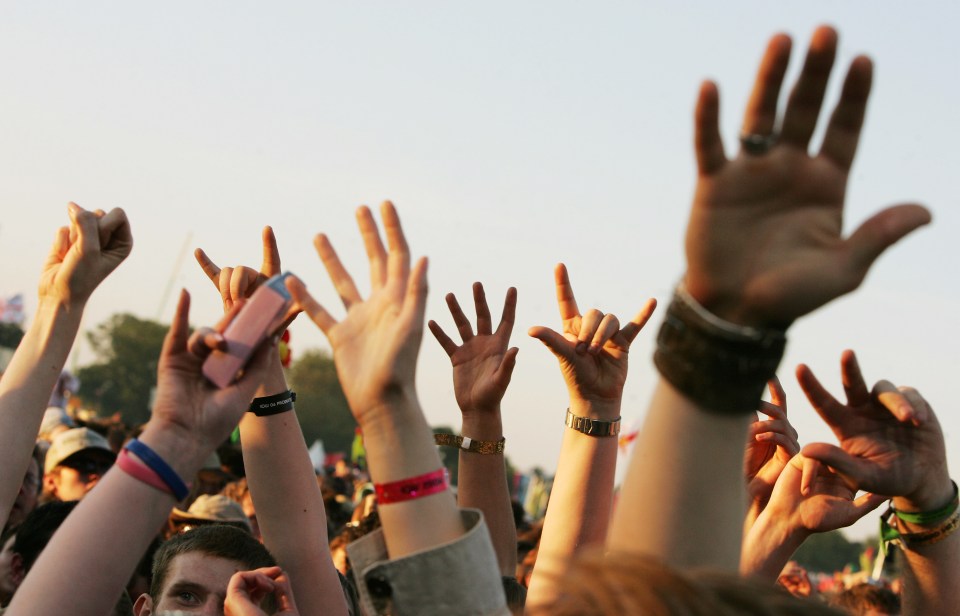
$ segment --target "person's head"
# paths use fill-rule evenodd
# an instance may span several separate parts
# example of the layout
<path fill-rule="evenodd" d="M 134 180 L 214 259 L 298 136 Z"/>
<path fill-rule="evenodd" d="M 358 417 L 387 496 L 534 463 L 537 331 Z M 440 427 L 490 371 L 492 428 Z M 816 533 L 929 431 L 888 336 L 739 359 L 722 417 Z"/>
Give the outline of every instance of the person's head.
<path fill-rule="evenodd" d="M 36 507 L 42 484 L 41 455 L 39 447 L 35 446 L 26 471 L 22 480 L 19 492 L 7 520 L 6 527 L 11 528 L 21 524 L 29 513 Z"/>
<path fill-rule="evenodd" d="M 861 583 L 838 593 L 828 601 L 831 606 L 841 608 L 850 614 L 856 616 L 882 616 L 897 615 L 901 613 L 900 599 L 892 590 L 867 583 Z"/>
<path fill-rule="evenodd" d="M 134 612 L 137 616 L 150 616 L 167 611 L 177 610 L 187 614 L 222 615 L 227 586 L 232 575 L 236 572 L 277 565 L 275 560 L 264 547 L 246 532 L 230 526 L 213 525 L 200 527 L 173 537 L 160 546 L 154 558 L 152 583 L 149 594 L 143 594 L 135 601 Z"/>
<path fill-rule="evenodd" d="M 13 547 L 16 529 L 6 530 L 0 537 L 0 605 L 6 605 L 11 599 L 18 585 L 14 576 L 13 560 L 14 556 Z"/>
<path fill-rule="evenodd" d="M 814 601 L 799 599 L 764 581 L 743 578 L 732 573 L 692 572 L 675 570 L 651 558 L 637 554 L 588 552 L 575 558 L 565 572 L 560 575 L 559 594 L 551 603 L 539 605 L 528 612 L 533 615 L 565 616 L 570 615 L 669 614 L 677 616 L 844 616 L 840 612 Z"/>
<path fill-rule="evenodd" d="M 52 406 L 47 408 L 44 414 L 38 435 L 38 439 L 50 442 L 57 436 L 62 433 L 76 427 L 75 423 L 62 407 Z"/>
<path fill-rule="evenodd" d="M 88 428 L 75 428 L 62 433 L 55 438 L 46 456 L 43 481 L 44 491 L 50 498 L 62 501 L 79 500 L 96 485 L 99 480 L 112 465 L 116 457 L 105 438 Z"/>
<path fill-rule="evenodd" d="M 202 526 L 217 524 L 224 524 L 234 526 L 252 535 L 251 525 L 242 506 L 233 500 L 223 495 L 204 495 L 198 496 L 186 511 L 175 507 L 170 516 L 170 525 L 173 533 L 183 533 Z"/>
<path fill-rule="evenodd" d="M 76 501 L 70 502 L 54 502 L 39 506 L 30 513 L 16 530 L 9 546 L 9 554 L 7 550 L 8 546 L 4 544 L 4 557 L 9 557 L 10 576 L 9 580 L 14 589 L 18 587 L 56 531 L 76 505 Z"/>

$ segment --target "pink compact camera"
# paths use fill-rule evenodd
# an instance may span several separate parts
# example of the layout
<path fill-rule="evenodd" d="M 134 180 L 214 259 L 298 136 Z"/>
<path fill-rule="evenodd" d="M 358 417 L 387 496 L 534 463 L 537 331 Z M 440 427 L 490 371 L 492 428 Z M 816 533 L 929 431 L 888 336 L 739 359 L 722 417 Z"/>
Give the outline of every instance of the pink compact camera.
<path fill-rule="evenodd" d="M 281 325 L 293 301 L 291 296 L 285 285 L 286 279 L 292 275 L 289 271 L 272 277 L 254 292 L 222 333 L 226 341 L 226 351 L 214 350 L 204 363 L 202 369 L 204 376 L 221 389 L 234 382 L 256 349 L 268 335 L 272 335 Z"/>

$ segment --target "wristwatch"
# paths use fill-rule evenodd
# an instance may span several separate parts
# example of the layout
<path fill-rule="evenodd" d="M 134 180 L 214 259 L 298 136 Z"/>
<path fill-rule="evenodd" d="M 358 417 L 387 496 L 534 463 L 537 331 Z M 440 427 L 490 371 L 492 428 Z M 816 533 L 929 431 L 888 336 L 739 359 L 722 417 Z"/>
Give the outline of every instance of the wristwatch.
<path fill-rule="evenodd" d="M 566 426 L 586 435 L 598 437 L 604 437 L 617 436 L 620 431 L 621 420 L 619 417 L 613 421 L 605 421 L 574 415 L 568 408 L 564 422 Z"/>

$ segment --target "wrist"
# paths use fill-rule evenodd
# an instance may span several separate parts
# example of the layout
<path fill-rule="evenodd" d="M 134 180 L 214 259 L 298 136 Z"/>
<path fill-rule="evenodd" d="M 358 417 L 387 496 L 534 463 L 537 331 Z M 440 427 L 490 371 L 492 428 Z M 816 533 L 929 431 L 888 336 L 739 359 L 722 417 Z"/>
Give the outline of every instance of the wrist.
<path fill-rule="evenodd" d="M 86 301 L 64 299 L 54 296 L 45 296 L 41 295 L 38 300 L 38 306 L 36 311 L 37 319 L 41 320 L 45 318 L 50 320 L 60 318 L 74 318 L 79 322 L 86 304 Z"/>
<path fill-rule="evenodd" d="M 278 394 L 289 390 L 279 355 L 279 351 L 273 351 L 271 355 L 264 380 L 255 392 L 254 397 L 259 398 Z"/>
<path fill-rule="evenodd" d="M 189 430 L 182 426 L 178 426 L 165 422 L 151 420 L 138 439 L 148 446 L 186 481 L 191 481 L 194 476 L 210 453 L 216 446 L 211 443 L 204 443 L 202 439 L 198 438 L 195 431 Z"/>
<path fill-rule="evenodd" d="M 570 404 L 569 408 L 570 412 L 577 416 L 606 421 L 614 421 L 620 418 L 621 406 L 621 401 L 619 398 L 615 400 L 604 400 L 588 399 L 581 397 L 572 395 L 570 399 Z"/>
<path fill-rule="evenodd" d="M 775 580 L 783 567 L 793 554 L 813 532 L 790 522 L 790 515 L 764 510 L 750 530 L 745 541 L 741 566 L 741 573 L 745 575 L 755 575 Z"/>
<path fill-rule="evenodd" d="M 462 423 L 461 434 L 476 440 L 498 440 L 503 437 L 503 432 L 501 416 L 498 408 L 496 412 L 491 413 L 473 414 L 464 413 Z"/>
<path fill-rule="evenodd" d="M 945 474 L 929 481 L 924 481 L 918 490 L 908 495 L 893 497 L 892 502 L 895 510 L 905 512 L 926 512 L 938 509 L 949 503 L 954 497 L 954 490 L 953 485 L 948 475 Z"/>

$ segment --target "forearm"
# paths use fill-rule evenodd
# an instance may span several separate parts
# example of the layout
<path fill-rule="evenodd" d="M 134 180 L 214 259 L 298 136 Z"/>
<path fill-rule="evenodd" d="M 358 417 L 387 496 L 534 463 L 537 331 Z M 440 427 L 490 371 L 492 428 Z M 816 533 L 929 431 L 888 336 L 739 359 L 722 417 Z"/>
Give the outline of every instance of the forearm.
<path fill-rule="evenodd" d="M 957 580 L 960 569 L 960 529 L 939 542 L 930 545 L 912 546 L 903 550 L 904 560 L 904 588 L 902 598 L 904 616 L 918 616 L 928 614 L 943 614 L 952 613 L 960 603 L 960 585 Z M 952 487 L 945 472 L 936 479 L 931 478 L 928 484 L 931 488 L 936 487 L 936 492 L 919 498 L 895 498 L 893 503 L 895 508 L 902 511 L 930 511 L 939 508 L 953 496 Z M 901 522 L 899 527 L 902 532 L 921 532 L 931 529 Z"/>
<path fill-rule="evenodd" d="M 155 537 L 175 504 L 174 497 L 136 480 L 115 466 L 73 511 L 44 550 L 16 594 L 6 615 L 43 616 L 64 614 L 64 606 L 70 606 L 69 612 L 79 614 L 109 614 L 151 541 Z M 182 477 L 194 474 L 208 452 L 175 435 L 148 426 L 140 440 L 147 444 Z M 74 579 L 78 571 L 83 573 L 83 584 L 65 584 L 64 580 Z M 109 546 L 109 557 L 104 557 L 105 546 Z"/>
<path fill-rule="evenodd" d="M 346 614 L 347 606 L 327 544 L 327 522 L 322 498 L 295 410 L 261 418 L 248 412 L 240 424 L 245 469 L 259 524 L 265 544 L 289 576 L 295 596 L 304 613 Z M 268 373 L 267 381 L 258 389 L 257 397 L 269 396 L 287 391 L 287 385 L 278 358 Z"/>
<path fill-rule="evenodd" d="M 739 565 L 746 497 L 743 475 L 743 445 L 751 415 L 731 416 L 707 412 L 661 378 L 656 388 L 623 485 L 607 543 L 608 550 L 638 552 L 650 555 L 674 567 L 704 566 L 736 571 Z"/>
<path fill-rule="evenodd" d="M 483 513 L 497 557 L 501 575 L 512 576 L 516 574 L 517 557 L 516 530 L 505 471 L 503 454 L 483 454 L 461 451 L 459 455 L 458 500 L 461 507 L 480 509 Z M 488 441 L 498 441 L 503 435 L 501 416 L 499 408 L 494 412 L 464 415 L 461 433 L 473 439 Z"/>
<path fill-rule="evenodd" d="M 617 438 L 590 436 L 569 428 L 565 428 L 557 470 L 554 480 L 534 572 L 528 595 L 528 605 L 537 605 L 551 600 L 557 591 L 555 581 L 568 561 L 578 552 L 591 545 L 602 545 L 606 538 L 610 520 L 618 449 Z M 572 400 L 570 410 L 575 415 L 595 418 L 598 414 L 589 404 Z M 615 408 L 599 415 L 607 417 L 619 417 L 619 403 Z"/>
<path fill-rule="evenodd" d="M 30 327 L 24 336 L 0 382 L 0 464 L 4 470 L 0 477 L 0 528 L 5 524 L 20 487 L 40 425 L 42 417 L 78 332 L 84 305 L 68 305 L 42 300 Z"/>
<path fill-rule="evenodd" d="M 788 512 L 766 512 L 760 516 L 744 538 L 740 566 L 740 573 L 745 576 L 751 576 L 775 582 L 792 555 L 808 537 L 809 533 L 787 527 Z"/>
<path fill-rule="evenodd" d="M 412 388 L 385 400 L 372 413 L 356 414 L 369 418 L 361 425 L 371 479 L 378 484 L 400 481 L 438 470 L 442 465 L 429 427 L 424 417 L 415 394 Z M 464 530 L 456 503 L 448 489 L 439 493 L 390 504 L 380 504 L 379 512 L 389 556 L 393 559 L 451 541 L 462 535 Z"/>

